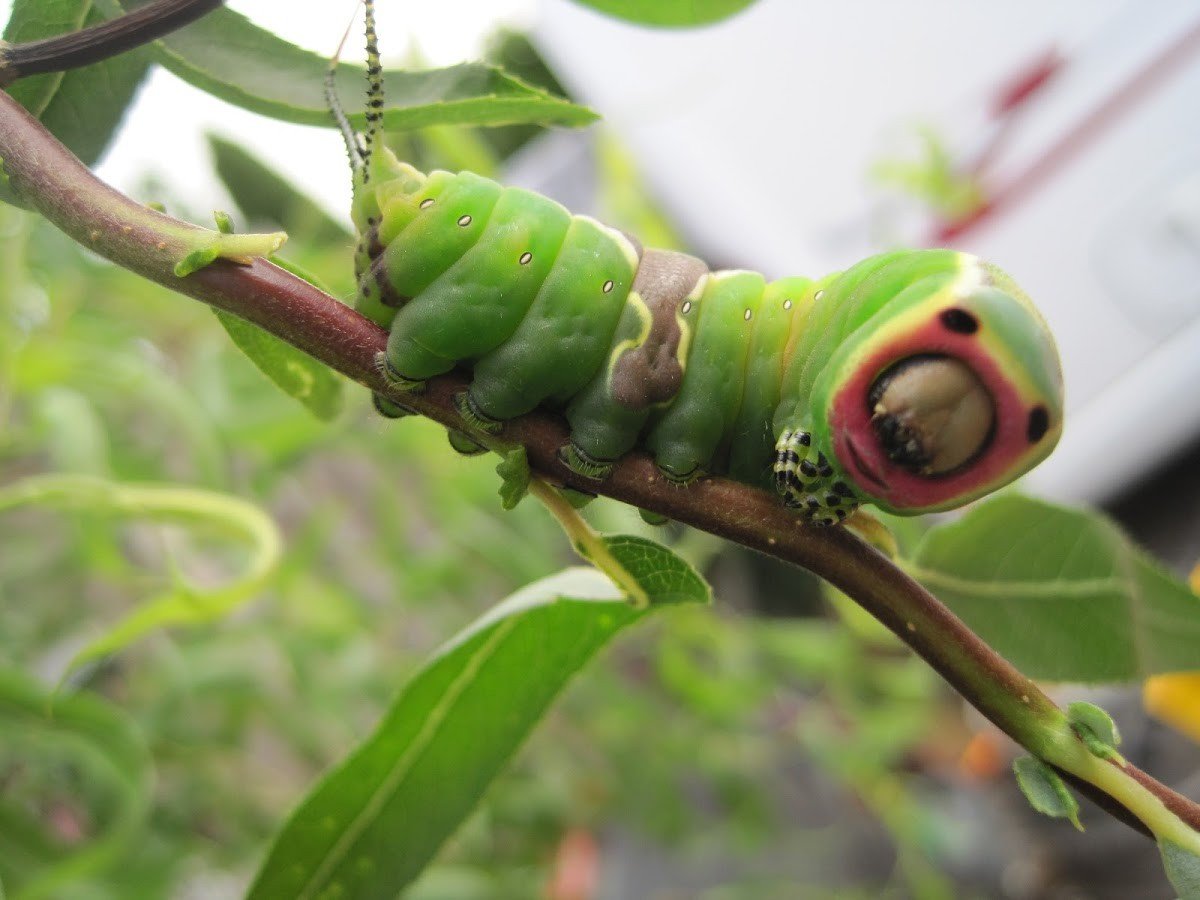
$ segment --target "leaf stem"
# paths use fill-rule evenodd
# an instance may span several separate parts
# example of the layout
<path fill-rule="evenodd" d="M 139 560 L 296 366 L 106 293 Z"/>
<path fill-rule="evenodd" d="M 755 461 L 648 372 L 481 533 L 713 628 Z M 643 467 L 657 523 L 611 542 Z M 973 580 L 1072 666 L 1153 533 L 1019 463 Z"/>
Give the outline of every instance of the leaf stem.
<path fill-rule="evenodd" d="M 924 588 L 884 556 L 845 529 L 803 526 L 775 497 L 762 490 L 721 478 L 705 478 L 683 491 L 667 483 L 648 455 L 634 452 L 619 461 L 608 479 L 600 484 L 578 476 L 559 462 L 558 451 L 570 439 L 564 420 L 548 411 L 539 410 L 505 423 L 495 441 L 525 446 L 530 466 L 542 479 L 606 496 L 651 511 L 807 569 L 838 587 L 907 643 L 988 719 L 1032 752 L 1064 770 L 1073 783 L 1115 816 L 1146 834 L 1183 834 L 1200 829 L 1200 806 L 1135 768 L 1090 761 L 1062 711 L 1032 682 L 985 643 Z M 387 395 L 390 389 L 374 362 L 386 345 L 386 332 L 327 294 L 260 258 L 241 266 L 221 259 L 185 278 L 174 275 L 171 256 L 160 249 L 199 229 L 146 210 L 102 183 L 8 96 L 0 93 L 0 159 L 24 197 L 48 219 L 85 246 L 154 281 L 258 325 L 374 391 Z M 464 375 L 455 373 L 431 380 L 423 392 L 404 395 L 404 405 L 451 428 L 464 428 L 454 398 L 468 386 Z"/>
<path fill-rule="evenodd" d="M 1092 753 L 1072 734 L 1070 738 L 1064 735 L 1060 746 L 1048 752 L 1045 758 L 1062 770 L 1099 788 L 1133 814 L 1160 841 L 1167 840 L 1179 845 L 1200 857 L 1200 831 L 1191 826 L 1168 808 L 1163 799 L 1134 776 L 1129 765 L 1123 766 L 1115 760 L 1102 759 Z"/>
<path fill-rule="evenodd" d="M 530 481 L 529 490 L 549 511 L 559 523 L 577 553 L 607 575 L 627 596 L 632 606 L 638 610 L 646 610 L 650 604 L 649 597 L 638 582 L 613 555 L 599 535 L 557 489 L 535 475 Z"/>

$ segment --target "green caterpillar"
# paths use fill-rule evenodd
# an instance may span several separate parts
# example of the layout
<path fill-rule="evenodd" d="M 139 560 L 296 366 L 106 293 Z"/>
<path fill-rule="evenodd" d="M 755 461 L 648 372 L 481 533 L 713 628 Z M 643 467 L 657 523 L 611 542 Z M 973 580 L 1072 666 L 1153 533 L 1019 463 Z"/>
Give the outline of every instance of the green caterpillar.
<path fill-rule="evenodd" d="M 815 280 L 795 277 L 768 282 L 756 272 L 710 270 L 700 259 L 682 253 L 644 248 L 628 235 L 526 190 L 507 188 L 472 173 L 420 172 L 378 145 L 382 82 L 371 2 L 367 2 L 368 130 L 361 144 L 330 97 L 355 163 L 353 218 L 360 236 L 356 254 L 360 312 L 391 332 L 381 367 L 398 392 L 418 389 L 425 381 L 456 368 L 470 370 L 473 382 L 458 403 L 465 420 L 486 432 L 541 405 L 562 412 L 572 432 L 560 458 L 579 475 L 602 481 L 620 457 L 637 447 L 651 454 L 667 479 L 684 484 L 707 472 L 774 489 L 809 523 L 839 523 L 864 502 L 903 515 L 956 507 L 1008 483 L 1044 459 L 1057 443 L 1063 420 L 1063 385 L 1056 347 L 1040 315 L 1009 275 L 971 256 L 951 250 L 902 250 L 874 256 L 840 273 Z M 391 399 L 377 398 L 381 412 L 400 412 Z"/>

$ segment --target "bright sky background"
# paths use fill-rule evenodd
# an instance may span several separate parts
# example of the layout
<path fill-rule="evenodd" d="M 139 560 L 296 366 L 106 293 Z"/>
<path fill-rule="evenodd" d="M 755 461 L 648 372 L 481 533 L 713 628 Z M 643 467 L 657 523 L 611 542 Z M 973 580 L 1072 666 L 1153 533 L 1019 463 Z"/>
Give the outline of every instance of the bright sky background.
<path fill-rule="evenodd" d="M 149 173 L 168 186 L 173 195 L 202 213 L 214 205 L 230 207 L 212 178 L 203 136 L 206 131 L 218 131 L 261 155 L 337 215 L 346 216 L 349 199 L 347 164 L 340 140 L 334 130 L 291 125 L 242 111 L 191 87 L 165 71 L 157 70 L 144 88 L 97 174 L 124 191 L 134 191 Z M 501 22 L 519 26 L 530 22 L 537 0 L 384 0 L 378 10 L 380 41 L 384 56 L 402 56 L 415 44 L 434 65 L 450 64 L 478 56 L 487 35 Z M 357 6 L 356 0 L 229 0 L 228 6 L 292 42 L 325 55 L 332 55 Z M 361 57 L 361 20 L 359 12 L 347 58 Z M 0 0 L 0 24 L 8 19 L 13 0 Z M 195 172 L 192 180 L 180 173 Z"/>

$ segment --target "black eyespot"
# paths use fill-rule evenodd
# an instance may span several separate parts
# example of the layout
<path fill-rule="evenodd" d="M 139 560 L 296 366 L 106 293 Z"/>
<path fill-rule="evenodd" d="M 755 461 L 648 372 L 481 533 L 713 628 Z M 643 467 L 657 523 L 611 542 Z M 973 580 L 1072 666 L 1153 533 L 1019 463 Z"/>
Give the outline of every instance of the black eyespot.
<path fill-rule="evenodd" d="M 979 323 L 975 316 L 969 312 L 960 308 L 950 308 L 943 311 L 939 317 L 944 327 L 951 331 L 962 334 L 973 334 L 979 329 Z"/>
<path fill-rule="evenodd" d="M 1030 411 L 1027 428 L 1027 437 L 1030 443 L 1037 443 L 1046 433 L 1049 427 L 1049 416 L 1047 410 L 1042 406 L 1038 406 Z"/>

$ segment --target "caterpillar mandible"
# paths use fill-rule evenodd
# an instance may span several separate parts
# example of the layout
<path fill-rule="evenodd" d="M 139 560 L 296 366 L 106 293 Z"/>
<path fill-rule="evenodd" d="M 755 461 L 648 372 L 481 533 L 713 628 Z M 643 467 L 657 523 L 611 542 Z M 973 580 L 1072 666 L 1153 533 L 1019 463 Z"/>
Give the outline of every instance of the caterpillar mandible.
<path fill-rule="evenodd" d="M 1000 268 L 953 250 L 899 250 L 878 255 L 824 278 L 789 277 L 769 282 L 750 271 L 716 271 L 685 253 L 643 248 L 636 239 L 530 191 L 506 187 L 472 173 L 422 172 L 396 158 L 378 139 L 384 101 L 372 1 L 366 5 L 369 98 L 367 133 L 358 140 L 329 88 L 330 105 L 348 143 L 354 174 L 352 217 L 360 237 L 355 256 L 359 312 L 390 331 L 381 367 L 397 391 L 413 390 L 456 367 L 471 371 L 472 385 L 458 400 L 463 418 L 486 432 L 541 405 L 562 412 L 570 426 L 570 443 L 561 450 L 562 462 L 581 476 L 602 481 L 625 453 L 642 447 L 668 479 L 682 484 L 709 473 L 772 489 L 809 524 L 835 525 L 864 503 L 905 516 L 957 507 L 1010 482 L 1044 459 L 1056 445 L 1063 424 L 1063 382 L 1056 346 L 1042 318 L 1023 291 Z M 375 404 L 385 413 L 397 407 L 383 396 Z"/>

